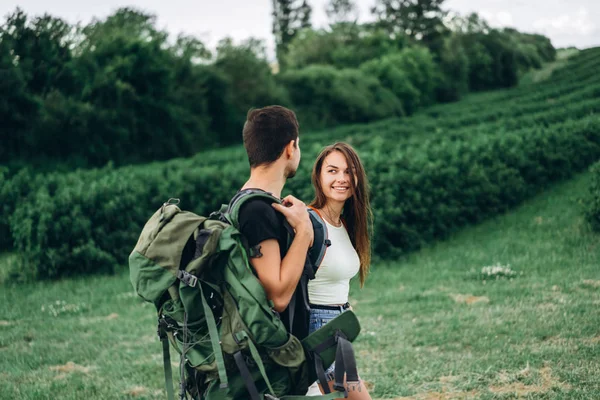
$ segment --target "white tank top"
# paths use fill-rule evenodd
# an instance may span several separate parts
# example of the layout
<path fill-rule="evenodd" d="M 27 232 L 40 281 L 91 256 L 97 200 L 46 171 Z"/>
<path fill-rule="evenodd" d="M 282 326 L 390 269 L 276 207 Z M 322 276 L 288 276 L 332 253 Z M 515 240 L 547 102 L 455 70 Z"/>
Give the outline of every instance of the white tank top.
<path fill-rule="evenodd" d="M 348 301 L 349 287 L 350 279 L 354 277 L 359 271 L 360 265 L 360 259 L 350 240 L 348 233 L 345 226 L 337 227 L 330 224 L 325 221 L 328 229 L 328 237 L 332 244 L 328 248 L 314 279 L 308 282 L 308 288 L 309 302 L 313 304 L 322 305 L 344 304 Z"/>

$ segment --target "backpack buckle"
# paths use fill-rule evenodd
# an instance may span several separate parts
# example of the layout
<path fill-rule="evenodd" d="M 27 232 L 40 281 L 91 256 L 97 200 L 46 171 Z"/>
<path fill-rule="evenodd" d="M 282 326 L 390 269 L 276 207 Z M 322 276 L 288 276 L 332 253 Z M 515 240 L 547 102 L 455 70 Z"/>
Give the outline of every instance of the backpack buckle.
<path fill-rule="evenodd" d="M 197 285 L 198 278 L 184 270 L 178 270 L 177 274 L 177 278 L 179 278 L 182 282 L 188 286 L 193 287 Z"/>
<path fill-rule="evenodd" d="M 162 341 L 166 339 L 167 339 L 167 331 L 168 325 L 167 321 L 163 318 L 159 318 L 158 323 L 157 330 L 157 334 L 160 340 Z"/>
<path fill-rule="evenodd" d="M 333 386 L 333 390 L 336 391 L 340 392 L 345 394 L 345 397 L 347 397 L 347 392 L 343 384 L 339 384 L 335 383 Z"/>

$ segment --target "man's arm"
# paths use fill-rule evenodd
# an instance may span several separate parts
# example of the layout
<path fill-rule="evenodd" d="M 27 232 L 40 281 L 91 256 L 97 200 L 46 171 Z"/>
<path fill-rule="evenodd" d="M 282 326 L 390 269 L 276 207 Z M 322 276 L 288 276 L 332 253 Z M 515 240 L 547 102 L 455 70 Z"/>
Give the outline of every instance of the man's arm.
<path fill-rule="evenodd" d="M 250 261 L 257 274 L 259 279 L 265 290 L 268 298 L 274 302 L 274 309 L 278 312 L 282 312 L 287 308 L 302 274 L 308 249 L 312 243 L 313 237 L 313 231 L 306 207 L 302 202 L 292 196 L 288 196 L 284 200 L 285 207 L 275 203 L 273 207 L 284 215 L 295 231 L 295 237 L 282 261 L 278 241 L 274 239 L 268 239 L 260 242 L 262 257 L 250 259 Z"/>

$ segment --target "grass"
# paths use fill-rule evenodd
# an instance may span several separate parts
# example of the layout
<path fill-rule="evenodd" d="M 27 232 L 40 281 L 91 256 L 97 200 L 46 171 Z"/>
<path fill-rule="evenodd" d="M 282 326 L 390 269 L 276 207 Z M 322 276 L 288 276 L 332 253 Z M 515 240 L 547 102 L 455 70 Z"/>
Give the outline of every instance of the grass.
<path fill-rule="evenodd" d="M 600 272 L 600 236 L 590 233 L 580 215 L 580 198 L 586 194 L 590 176 L 583 174 L 570 181 L 551 188 L 512 212 L 463 231 L 448 240 L 431 246 L 397 261 L 374 265 L 364 290 L 353 290 L 351 298 L 363 329 L 355 345 L 361 376 L 370 383 L 373 397 L 383 399 L 596 399 L 600 390 Z M 164 399 L 161 351 L 155 332 L 154 309 L 133 296 L 127 272 L 116 275 L 17 285 L 3 284 L 0 291 L 0 399 Z M 0 271 L 10 256 L 5 256 L 0 259 Z"/>
<path fill-rule="evenodd" d="M 567 64 L 567 59 L 578 54 L 579 50 L 575 48 L 566 48 L 564 49 L 558 49 L 555 61 L 545 63 L 540 69 L 533 69 L 527 72 L 519 79 L 519 83 L 522 85 L 537 83 L 549 79 L 554 71 L 563 67 Z"/>
<path fill-rule="evenodd" d="M 374 384 L 372 392 L 378 397 L 388 398 L 437 399 L 464 398 L 503 399 L 523 397 L 533 399 L 596 399 L 600 391 L 600 290 L 600 236 L 591 233 L 580 215 L 580 199 L 587 191 L 589 175 L 584 174 L 538 196 L 512 212 L 463 231 L 452 238 L 410 255 L 400 262 L 376 266 L 364 290 L 352 296 L 364 330 L 357 343 L 361 359 L 361 374 Z M 483 269 L 499 264 L 505 269 Z"/>

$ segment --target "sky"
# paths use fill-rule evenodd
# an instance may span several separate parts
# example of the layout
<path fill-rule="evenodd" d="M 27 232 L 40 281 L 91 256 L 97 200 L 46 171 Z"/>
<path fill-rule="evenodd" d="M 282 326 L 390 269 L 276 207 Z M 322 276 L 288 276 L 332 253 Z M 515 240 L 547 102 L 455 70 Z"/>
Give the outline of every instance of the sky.
<path fill-rule="evenodd" d="M 180 33 L 196 36 L 211 48 L 215 47 L 219 40 L 228 36 L 238 41 L 251 37 L 263 39 L 267 46 L 269 58 L 274 59 L 274 43 L 271 27 L 272 0 L 81 0 L 0 0 L 0 13 L 3 18 L 19 6 L 29 15 L 39 15 L 46 13 L 62 18 L 71 23 L 79 22 L 88 23 L 94 18 L 104 18 L 118 8 L 128 6 L 144 10 L 157 16 L 157 25 L 175 36 Z M 463 15 L 476 11 L 495 27 L 512 27 L 524 32 L 540 33 L 549 37 L 555 47 L 575 46 L 581 48 L 600 46 L 600 0 L 446 0 L 442 8 Z M 312 21 L 314 27 L 327 27 L 327 17 L 324 10 L 329 0 L 308 0 L 313 9 Z M 368 21 L 373 19 L 370 10 L 376 0 L 354 0 L 358 7 L 359 21 Z"/>

